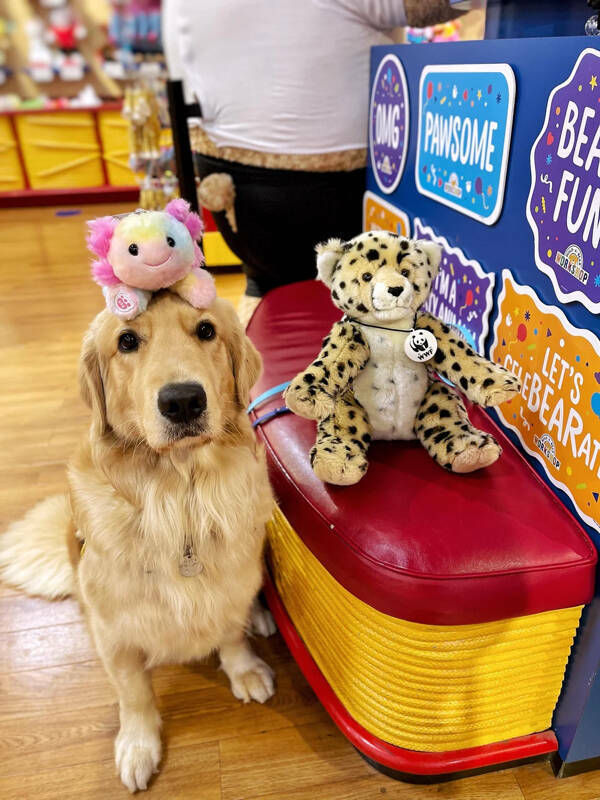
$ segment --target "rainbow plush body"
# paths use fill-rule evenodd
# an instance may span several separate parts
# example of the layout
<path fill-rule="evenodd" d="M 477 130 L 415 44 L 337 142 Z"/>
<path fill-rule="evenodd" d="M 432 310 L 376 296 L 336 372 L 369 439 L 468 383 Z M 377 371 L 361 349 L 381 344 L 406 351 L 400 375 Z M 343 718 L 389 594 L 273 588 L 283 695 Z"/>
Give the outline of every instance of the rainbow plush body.
<path fill-rule="evenodd" d="M 215 300 L 216 292 L 212 276 L 202 268 L 204 257 L 196 241 L 203 228 L 201 218 L 191 211 L 188 203 L 180 198 L 170 201 L 164 211 L 137 211 L 120 218 L 111 216 L 103 217 L 90 221 L 87 241 L 89 249 L 99 258 L 92 263 L 92 277 L 102 287 L 108 309 L 122 319 L 131 319 L 144 311 L 153 291 L 168 288 L 197 308 L 208 307 Z"/>

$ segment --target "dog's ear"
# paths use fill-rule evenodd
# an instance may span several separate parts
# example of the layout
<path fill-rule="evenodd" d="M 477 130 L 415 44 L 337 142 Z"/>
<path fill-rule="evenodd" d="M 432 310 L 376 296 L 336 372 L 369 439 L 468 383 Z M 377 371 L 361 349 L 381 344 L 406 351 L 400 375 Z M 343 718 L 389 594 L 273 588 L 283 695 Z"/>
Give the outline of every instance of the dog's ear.
<path fill-rule="evenodd" d="M 233 339 L 231 345 L 231 355 L 235 385 L 235 399 L 238 406 L 242 409 L 246 409 L 250 401 L 250 391 L 259 378 L 262 372 L 262 358 L 249 338 L 242 330 L 240 325 L 240 331 Z"/>
<path fill-rule="evenodd" d="M 95 333 L 92 326 L 84 335 L 79 364 L 79 378 L 80 392 L 84 401 L 92 411 L 92 430 L 97 437 L 103 436 L 109 429 L 106 407 L 104 387 L 101 373 L 99 357 L 95 341 Z"/>

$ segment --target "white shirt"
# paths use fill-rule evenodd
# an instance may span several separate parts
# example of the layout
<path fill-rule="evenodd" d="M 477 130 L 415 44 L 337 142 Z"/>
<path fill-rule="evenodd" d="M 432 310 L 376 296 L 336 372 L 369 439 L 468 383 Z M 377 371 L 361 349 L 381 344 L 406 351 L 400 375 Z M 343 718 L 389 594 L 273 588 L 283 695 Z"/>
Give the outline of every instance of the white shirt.
<path fill-rule="evenodd" d="M 164 0 L 163 5 L 163 39 L 171 78 L 184 80 L 187 92 L 199 100 L 203 112 L 202 126 L 218 146 L 232 146 L 265 152 L 292 154 L 322 153 L 365 147 L 367 140 L 368 93 L 370 46 L 392 43 L 385 31 L 406 24 L 403 0 Z"/>

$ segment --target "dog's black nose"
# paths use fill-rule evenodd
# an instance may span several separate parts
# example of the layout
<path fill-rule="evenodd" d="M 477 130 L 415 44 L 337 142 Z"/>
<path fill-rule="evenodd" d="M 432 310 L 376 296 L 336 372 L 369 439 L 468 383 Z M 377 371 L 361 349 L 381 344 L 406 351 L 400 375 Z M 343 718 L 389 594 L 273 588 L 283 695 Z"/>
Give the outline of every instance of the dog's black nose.
<path fill-rule="evenodd" d="M 190 422 L 197 418 L 206 410 L 207 400 L 205 391 L 201 384 L 194 382 L 168 384 L 162 387 L 158 395 L 158 407 L 161 414 L 171 422 L 179 424 Z"/>
<path fill-rule="evenodd" d="M 397 286 L 393 287 L 388 287 L 388 291 L 392 296 L 397 297 L 403 292 L 403 287 L 401 286 Z"/>

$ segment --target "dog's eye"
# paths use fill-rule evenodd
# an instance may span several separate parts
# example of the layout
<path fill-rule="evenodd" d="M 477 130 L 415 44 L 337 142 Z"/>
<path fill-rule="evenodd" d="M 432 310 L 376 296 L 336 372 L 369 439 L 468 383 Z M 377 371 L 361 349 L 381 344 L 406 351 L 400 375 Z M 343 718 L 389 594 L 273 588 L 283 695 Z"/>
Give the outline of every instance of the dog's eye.
<path fill-rule="evenodd" d="M 166 239 L 167 243 L 169 247 L 174 248 L 175 246 L 175 241 L 171 236 L 167 236 Z"/>
<path fill-rule="evenodd" d="M 402 269 L 401 272 L 402 275 L 406 277 L 408 277 L 410 273 L 408 269 Z"/>
<path fill-rule="evenodd" d="M 119 351 L 124 352 L 131 352 L 137 350 L 139 346 L 139 340 L 135 333 L 131 331 L 127 331 L 119 335 L 118 346 Z"/>
<path fill-rule="evenodd" d="M 129 253 L 133 256 L 137 256 L 139 251 L 137 244 L 133 243 L 129 245 L 128 249 Z"/>
<path fill-rule="evenodd" d="M 210 322 L 206 321 L 202 321 L 197 325 L 196 330 L 196 335 L 200 340 L 204 341 L 209 340 L 214 338 L 216 332 L 214 326 Z"/>

